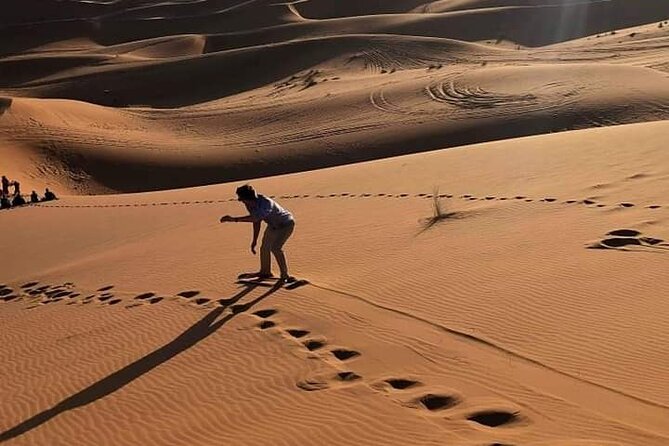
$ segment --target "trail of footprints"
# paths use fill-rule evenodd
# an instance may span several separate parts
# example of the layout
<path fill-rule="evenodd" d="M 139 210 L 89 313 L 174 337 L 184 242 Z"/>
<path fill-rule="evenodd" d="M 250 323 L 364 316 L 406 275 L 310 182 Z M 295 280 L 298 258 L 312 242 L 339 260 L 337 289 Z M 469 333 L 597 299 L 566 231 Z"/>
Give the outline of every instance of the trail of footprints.
<path fill-rule="evenodd" d="M 304 391 L 319 391 L 339 388 L 366 383 L 365 379 L 349 367 L 352 362 L 363 354 L 355 350 L 341 347 L 329 347 L 325 338 L 313 334 L 308 330 L 300 328 L 283 328 L 271 318 L 279 312 L 275 309 L 263 309 L 252 313 L 258 320 L 256 327 L 260 330 L 278 329 L 288 338 L 300 343 L 306 351 L 314 353 L 323 360 L 333 364 L 338 371 L 328 376 L 320 376 L 298 382 L 295 386 Z M 386 378 L 371 382 L 370 387 L 382 394 L 392 393 L 392 397 L 398 397 L 401 404 L 406 407 L 415 410 L 421 410 L 433 415 L 450 417 L 449 410 L 457 407 L 463 400 L 461 396 L 449 393 L 423 391 L 424 384 L 417 380 L 405 378 Z M 517 423 L 524 419 L 521 413 L 494 409 L 472 411 L 463 416 L 469 421 L 489 428 L 506 427 Z"/>
<path fill-rule="evenodd" d="M 465 194 L 458 196 L 451 194 L 437 194 L 436 198 L 447 199 L 458 199 L 466 201 L 503 201 L 514 200 L 530 203 L 534 202 L 572 204 L 582 204 L 589 208 L 633 208 L 637 204 L 629 202 L 621 202 L 615 205 L 598 202 L 593 198 L 560 200 L 554 197 L 545 197 L 537 199 L 521 195 L 510 197 L 487 195 L 479 197 L 471 194 Z M 270 195 L 269 198 L 285 200 L 302 199 L 357 198 L 414 198 L 431 199 L 435 198 L 435 194 L 425 193 L 412 194 L 408 193 L 354 193 L 345 192 L 313 195 L 306 194 L 296 195 Z M 61 205 L 57 204 L 35 205 L 39 207 L 76 208 L 109 208 L 163 206 L 175 206 L 209 204 L 236 202 L 235 197 L 230 199 L 181 201 L 127 204 L 73 205 Z M 662 208 L 659 204 L 646 205 L 646 209 L 655 210 Z"/>
<path fill-rule="evenodd" d="M 18 300 L 22 300 L 28 304 L 27 309 L 33 309 L 45 305 L 63 302 L 67 305 L 87 305 L 96 304 L 100 306 L 114 306 L 124 303 L 123 308 L 130 309 L 142 306 L 158 304 L 168 298 L 172 300 L 177 299 L 198 307 L 210 307 L 213 300 L 205 297 L 196 297 L 201 293 L 197 291 L 183 291 L 174 296 L 159 296 L 153 292 L 148 292 L 129 297 L 120 297 L 114 293 L 114 285 L 109 285 L 102 287 L 91 293 L 82 293 L 77 290 L 72 282 L 68 282 L 57 285 L 40 284 L 39 282 L 29 282 L 22 285 L 16 290 L 4 284 L 0 284 L 0 302 L 10 302 Z M 221 299 L 218 304 L 225 305 L 225 299 Z"/>
<path fill-rule="evenodd" d="M 102 287 L 91 293 L 83 293 L 76 289 L 74 283 L 68 282 L 58 285 L 43 285 L 38 282 L 30 282 L 22 285 L 16 290 L 4 284 L 0 284 L 0 302 L 11 302 L 17 300 L 21 300 L 28 304 L 26 309 L 30 310 L 45 305 L 63 302 L 67 305 L 87 305 L 96 304 L 103 307 L 119 305 L 127 309 L 131 309 L 143 306 L 154 305 L 167 300 L 179 302 L 193 307 L 212 308 L 216 306 L 229 307 L 233 313 L 246 311 L 246 305 L 233 305 L 239 300 L 239 296 L 231 298 L 223 298 L 216 300 L 201 296 L 201 292 L 196 290 L 189 290 L 180 292 L 175 295 L 164 295 L 160 296 L 153 292 L 147 292 L 134 295 L 128 292 L 115 292 L 113 284 Z M 286 290 L 292 290 L 304 285 L 307 281 L 301 280 L 282 286 Z M 263 284 L 253 284 L 249 286 L 263 286 Z"/>
<path fill-rule="evenodd" d="M 257 326 L 260 330 L 274 329 L 282 331 L 288 338 L 300 343 L 301 347 L 312 354 L 334 365 L 339 370 L 329 376 L 317 377 L 297 383 L 297 387 L 305 391 L 317 391 L 367 383 L 365 379 L 349 367 L 363 354 L 350 348 L 329 346 L 325 337 L 314 335 L 308 330 L 300 328 L 290 328 L 284 329 L 271 318 L 277 314 L 276 309 L 261 309 L 252 314 L 259 319 Z M 158 304 L 166 298 L 151 292 L 139 294 L 129 299 L 118 298 L 114 293 L 114 285 L 108 285 L 84 296 L 76 290 L 73 283 L 68 282 L 58 285 L 44 285 L 36 282 L 22 284 L 17 291 L 4 284 L 0 284 L 0 301 L 9 302 L 22 298 L 30 305 L 25 308 L 30 309 L 43 305 L 66 301 L 66 305 L 89 305 L 95 303 L 102 306 L 114 306 L 124 302 L 126 310 L 140 306 Z M 422 410 L 429 414 L 445 415 L 463 401 L 459 395 L 439 392 L 423 392 L 424 383 L 405 377 L 385 378 L 371 383 L 370 387 L 381 393 L 392 392 L 394 398 L 398 396 L 402 405 L 415 410 Z M 522 419 L 519 413 L 493 409 L 475 411 L 465 415 L 466 419 L 479 425 L 492 428 L 512 425 Z M 198 306 L 209 307 L 214 304 L 229 306 L 234 314 L 247 310 L 246 305 L 234 305 L 235 299 L 219 299 L 215 304 L 210 298 L 200 297 L 200 291 L 191 290 L 181 292 L 170 298 L 183 300 Z M 630 232 L 621 235 L 639 236 Z"/>

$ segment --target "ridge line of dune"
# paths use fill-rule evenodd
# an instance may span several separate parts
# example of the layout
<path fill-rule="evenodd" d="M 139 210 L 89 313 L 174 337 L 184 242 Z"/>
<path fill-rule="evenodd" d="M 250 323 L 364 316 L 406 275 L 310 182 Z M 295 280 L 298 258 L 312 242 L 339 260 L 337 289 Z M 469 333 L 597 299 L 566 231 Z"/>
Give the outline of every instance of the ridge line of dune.
<path fill-rule="evenodd" d="M 529 363 L 566 377 L 616 394 L 636 401 L 640 403 L 663 409 L 669 410 L 669 406 L 650 400 L 645 399 L 599 383 L 583 378 L 576 376 L 514 351 L 488 340 L 438 323 L 411 313 L 382 305 L 360 296 L 351 293 L 315 283 L 310 280 L 310 285 L 316 288 L 349 297 L 360 301 L 370 305 L 376 308 L 391 312 L 429 325 L 437 329 L 458 337 L 493 349 Z"/>

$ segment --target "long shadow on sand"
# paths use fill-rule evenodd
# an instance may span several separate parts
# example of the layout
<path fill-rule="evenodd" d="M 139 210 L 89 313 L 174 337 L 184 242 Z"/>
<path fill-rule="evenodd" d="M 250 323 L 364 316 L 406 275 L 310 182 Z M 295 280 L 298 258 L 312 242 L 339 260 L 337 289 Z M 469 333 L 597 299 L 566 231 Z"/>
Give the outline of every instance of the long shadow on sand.
<path fill-rule="evenodd" d="M 44 411 L 0 434 L 0 442 L 4 442 L 21 435 L 49 421 L 64 412 L 89 404 L 106 396 L 116 391 L 196 344 L 211 335 L 237 315 L 250 309 L 281 288 L 281 284 L 277 284 L 252 301 L 232 307 L 232 313 L 217 321 L 216 320 L 227 308 L 252 291 L 258 285 L 252 284 L 247 286 L 233 297 L 225 300 L 225 305 L 219 306 L 172 341 L 165 345 L 75 394 L 67 398 L 51 408 Z"/>

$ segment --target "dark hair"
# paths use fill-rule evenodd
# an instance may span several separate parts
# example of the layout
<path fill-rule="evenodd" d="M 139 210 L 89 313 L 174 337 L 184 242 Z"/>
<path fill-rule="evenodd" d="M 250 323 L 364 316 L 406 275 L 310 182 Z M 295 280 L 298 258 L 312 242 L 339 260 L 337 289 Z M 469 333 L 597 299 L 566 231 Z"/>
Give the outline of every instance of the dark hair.
<path fill-rule="evenodd" d="M 238 197 L 238 200 L 253 200 L 257 199 L 257 195 L 255 191 L 251 185 L 247 184 L 242 186 L 241 186 L 236 189 L 236 193 Z"/>

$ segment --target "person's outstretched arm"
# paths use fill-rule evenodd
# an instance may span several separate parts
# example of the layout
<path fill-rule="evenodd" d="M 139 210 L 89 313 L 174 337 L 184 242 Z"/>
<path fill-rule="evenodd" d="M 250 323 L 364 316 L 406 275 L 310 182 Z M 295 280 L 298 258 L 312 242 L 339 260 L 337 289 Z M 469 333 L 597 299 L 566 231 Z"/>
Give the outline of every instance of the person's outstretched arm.
<path fill-rule="evenodd" d="M 259 220 L 255 217 L 251 215 L 249 215 L 242 217 L 235 217 L 228 215 L 224 215 L 226 216 L 221 217 L 220 221 L 221 223 L 228 222 L 245 222 L 254 223 Z"/>
<path fill-rule="evenodd" d="M 256 253 L 257 240 L 260 232 L 261 226 L 261 220 L 251 215 L 249 215 L 242 217 L 235 217 L 228 215 L 226 215 L 220 218 L 220 223 L 229 222 L 248 222 L 253 223 L 253 237 L 251 245 L 251 250 L 253 254 L 257 254 Z"/>

